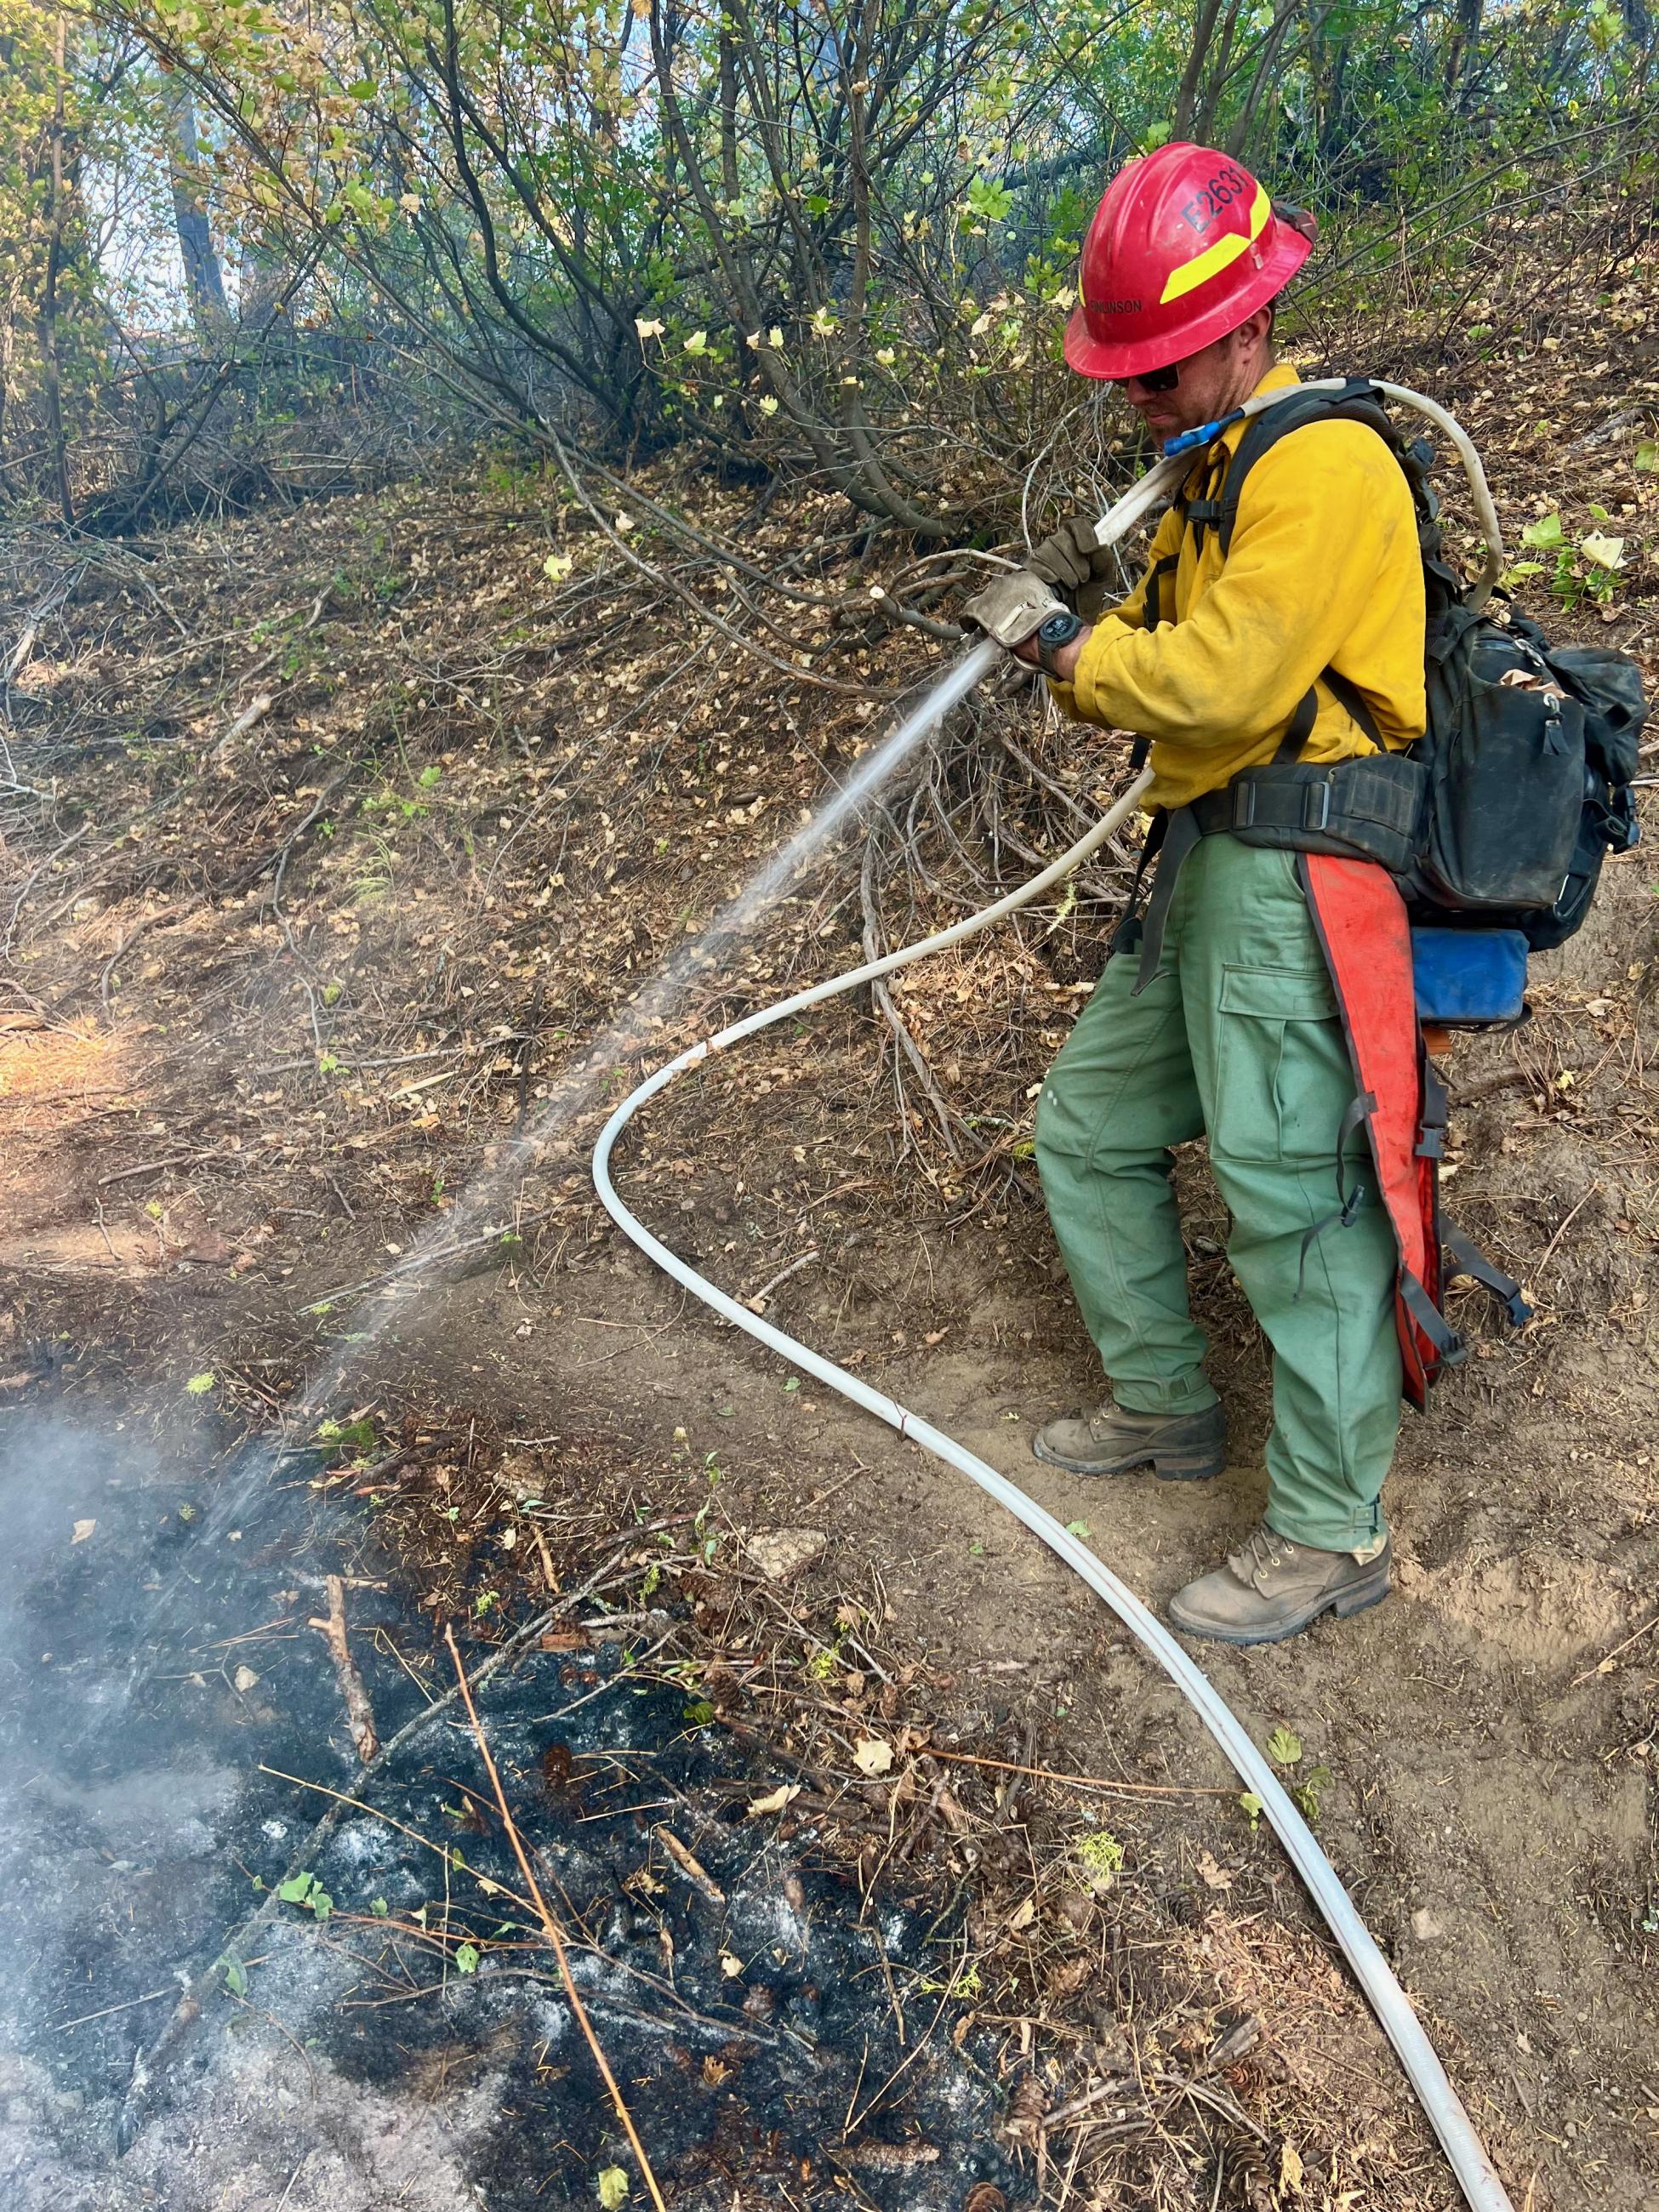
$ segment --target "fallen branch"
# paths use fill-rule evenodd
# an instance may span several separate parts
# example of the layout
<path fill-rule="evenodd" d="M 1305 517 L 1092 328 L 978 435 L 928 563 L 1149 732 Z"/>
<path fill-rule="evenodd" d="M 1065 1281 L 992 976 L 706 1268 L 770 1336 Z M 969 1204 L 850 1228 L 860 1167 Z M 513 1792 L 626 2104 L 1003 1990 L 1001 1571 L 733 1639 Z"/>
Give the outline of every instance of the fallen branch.
<path fill-rule="evenodd" d="M 307 1625 L 321 1632 L 328 1644 L 345 1705 L 353 1738 L 361 1762 L 367 1766 L 378 1754 L 380 1744 L 369 1697 L 360 1671 L 349 1650 L 344 1607 L 344 1586 L 339 1575 L 331 1574 L 325 1579 L 329 1610 L 326 1619 L 312 1618 Z"/>
<path fill-rule="evenodd" d="M 592 2052 L 657 2211 L 667 2212 L 666 2205 L 618 2084 L 596 2036 L 592 2022 L 572 1976 L 562 1933 L 544 1898 L 507 1801 L 501 1782 L 475 1707 L 468 1680 L 451 1625 L 446 1625 L 445 1638 L 477 1748 L 492 1786 L 503 1826 L 556 1958 L 564 1990 Z"/>
<path fill-rule="evenodd" d="M 274 694 L 261 691 L 229 726 L 216 746 L 213 757 L 216 761 L 222 758 L 231 745 L 251 731 L 270 711 L 274 703 Z"/>

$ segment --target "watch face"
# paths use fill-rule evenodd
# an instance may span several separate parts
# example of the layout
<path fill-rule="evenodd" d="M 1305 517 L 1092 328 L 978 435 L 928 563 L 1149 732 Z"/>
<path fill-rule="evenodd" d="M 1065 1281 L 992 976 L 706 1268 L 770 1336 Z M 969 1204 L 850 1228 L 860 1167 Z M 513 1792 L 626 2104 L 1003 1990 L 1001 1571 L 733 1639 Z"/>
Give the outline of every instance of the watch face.
<path fill-rule="evenodd" d="M 1082 628 L 1081 621 L 1075 614 L 1063 611 L 1048 618 L 1041 627 L 1038 633 L 1040 638 L 1052 646 L 1066 642 Z"/>

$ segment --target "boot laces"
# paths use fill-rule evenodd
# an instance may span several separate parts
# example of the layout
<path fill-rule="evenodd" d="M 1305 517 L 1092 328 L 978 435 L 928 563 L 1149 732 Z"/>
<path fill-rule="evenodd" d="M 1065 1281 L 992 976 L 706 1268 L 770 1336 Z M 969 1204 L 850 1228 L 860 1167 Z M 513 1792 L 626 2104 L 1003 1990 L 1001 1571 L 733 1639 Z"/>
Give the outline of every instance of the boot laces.
<path fill-rule="evenodd" d="M 1254 1585 L 1258 1576 L 1269 1576 L 1292 1557 L 1295 1547 L 1291 1540 L 1281 1536 L 1263 1521 L 1254 1528 L 1238 1551 L 1231 1555 L 1229 1563 L 1240 1580 Z"/>

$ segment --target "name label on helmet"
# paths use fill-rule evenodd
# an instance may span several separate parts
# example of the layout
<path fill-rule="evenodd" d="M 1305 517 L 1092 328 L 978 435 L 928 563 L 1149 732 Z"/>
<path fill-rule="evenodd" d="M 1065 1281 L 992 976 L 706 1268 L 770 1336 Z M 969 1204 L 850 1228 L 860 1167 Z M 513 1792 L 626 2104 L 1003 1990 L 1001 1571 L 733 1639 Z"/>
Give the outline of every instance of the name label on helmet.
<path fill-rule="evenodd" d="M 1092 313 L 1106 314 L 1140 313 L 1143 310 L 1143 301 L 1139 298 L 1121 298 L 1087 302 Z"/>
<path fill-rule="evenodd" d="M 1200 235 L 1216 222 L 1229 205 L 1251 191 L 1251 181 L 1236 167 L 1231 165 L 1217 172 L 1196 196 L 1182 208 L 1179 214 L 1193 230 Z"/>

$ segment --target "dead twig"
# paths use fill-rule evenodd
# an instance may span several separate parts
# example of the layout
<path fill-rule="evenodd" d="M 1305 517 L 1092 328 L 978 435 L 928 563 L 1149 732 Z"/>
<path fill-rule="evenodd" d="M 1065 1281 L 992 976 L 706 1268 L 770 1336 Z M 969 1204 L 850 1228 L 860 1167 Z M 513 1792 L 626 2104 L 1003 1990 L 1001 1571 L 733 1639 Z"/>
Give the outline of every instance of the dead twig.
<path fill-rule="evenodd" d="M 726 1901 L 724 1893 L 688 1848 L 665 1824 L 658 1824 L 654 1832 L 685 1880 L 709 1902 L 722 1907 Z"/>
<path fill-rule="evenodd" d="M 1613 1662 L 1642 1638 L 1659 1625 L 1659 1614 L 1655 1614 L 1590 1668 L 1573 1678 L 1571 1686 L 1577 1687 L 1595 1676 L 1611 1671 Z"/>
<path fill-rule="evenodd" d="M 452 1626 L 446 1625 L 445 1638 L 478 1752 L 490 1781 L 503 1826 L 556 1958 L 565 1993 L 577 2018 L 658 2212 L 667 2212 L 666 2205 L 618 2084 L 598 2039 L 571 1972 L 561 1929 L 546 1904 L 514 1819 L 476 1707 Z"/>
<path fill-rule="evenodd" d="M 344 1702 L 353 1738 L 361 1762 L 367 1766 L 378 1754 L 380 1744 L 369 1697 L 360 1671 L 349 1650 L 344 1607 L 344 1586 L 339 1575 L 331 1574 L 325 1580 L 329 1611 L 325 1619 L 312 1618 L 307 1625 L 321 1632 L 328 1644 Z"/>
<path fill-rule="evenodd" d="M 816 1261 L 820 1256 L 817 1248 L 813 1248 L 799 1256 L 774 1275 L 759 1289 L 744 1300 L 752 1311 L 760 1312 L 770 1293 L 793 1275 Z"/>
<path fill-rule="evenodd" d="M 927 1747 L 928 1755 L 937 1759 L 1031 1778 L 1073 1787 L 1082 1787 L 1110 1793 L 1173 1798 L 1188 1798 L 1211 1796 L 1228 1796 L 1237 1794 L 1226 1787 L 1164 1785 L 1104 1779 L 1101 1778 L 1073 1774 L 941 1748 L 930 1743 Z"/>

